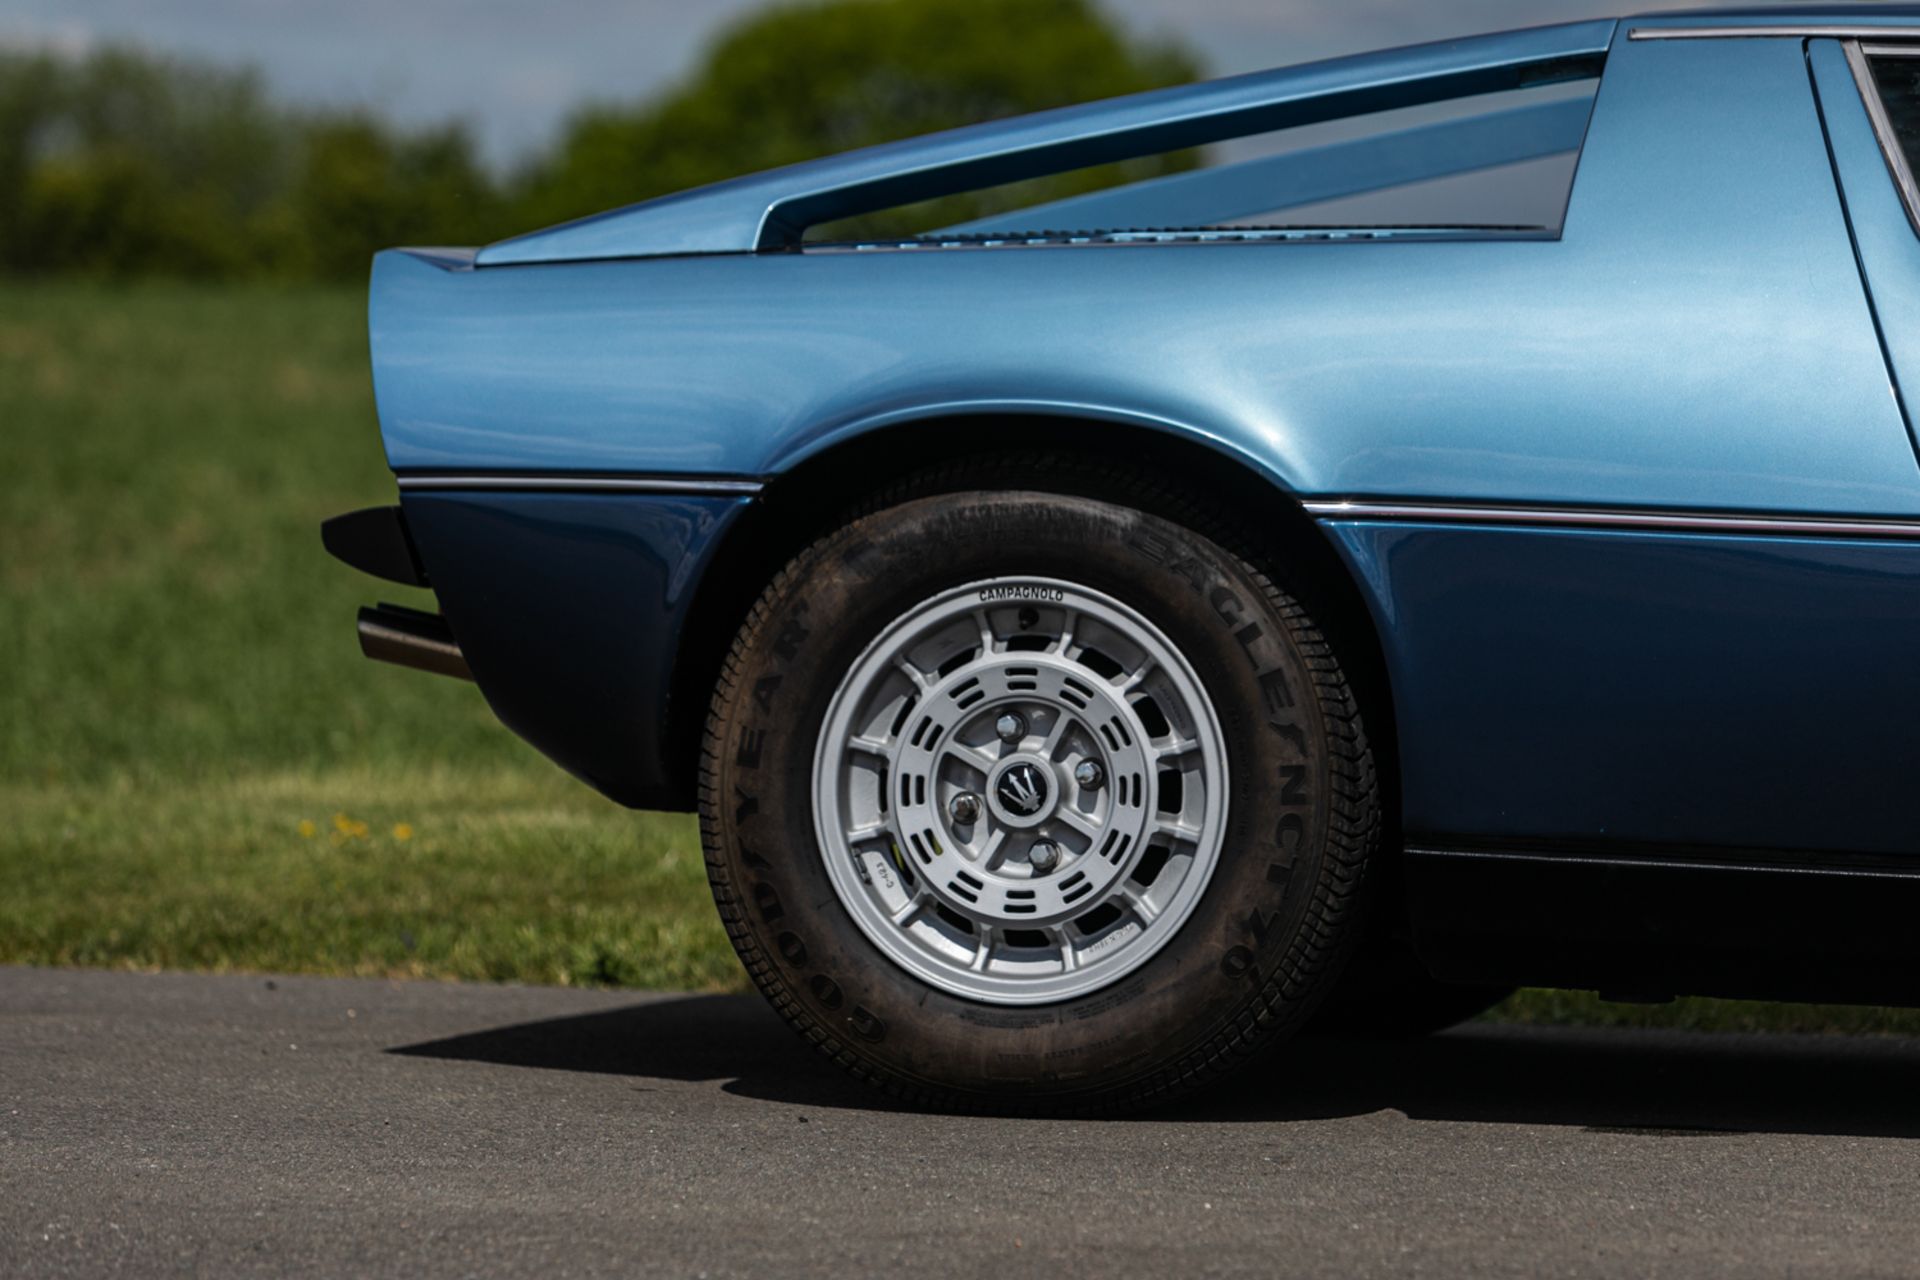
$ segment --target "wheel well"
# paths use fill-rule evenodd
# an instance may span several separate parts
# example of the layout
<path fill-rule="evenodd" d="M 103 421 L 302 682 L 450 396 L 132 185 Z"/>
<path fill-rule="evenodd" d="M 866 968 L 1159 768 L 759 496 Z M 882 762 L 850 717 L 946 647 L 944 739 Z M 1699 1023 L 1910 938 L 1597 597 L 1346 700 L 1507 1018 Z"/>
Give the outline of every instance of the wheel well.
<path fill-rule="evenodd" d="M 1333 545 L 1295 498 L 1248 465 L 1205 443 L 1138 426 L 1075 418 L 1011 415 L 920 420 L 873 432 L 818 454 L 769 482 L 754 506 L 740 517 L 703 575 L 681 636 L 670 691 L 663 759 L 683 762 L 672 784 L 691 803 L 695 763 L 712 690 L 731 642 L 766 583 L 796 554 L 882 491 L 917 473 L 970 458 L 1043 454 L 1085 458 L 1107 469 L 1125 469 L 1224 516 L 1229 530 L 1283 587 L 1302 601 L 1332 640 L 1361 705 L 1373 747 L 1388 827 L 1382 849 L 1398 848 L 1397 747 L 1391 698 L 1380 640 L 1365 601 Z"/>

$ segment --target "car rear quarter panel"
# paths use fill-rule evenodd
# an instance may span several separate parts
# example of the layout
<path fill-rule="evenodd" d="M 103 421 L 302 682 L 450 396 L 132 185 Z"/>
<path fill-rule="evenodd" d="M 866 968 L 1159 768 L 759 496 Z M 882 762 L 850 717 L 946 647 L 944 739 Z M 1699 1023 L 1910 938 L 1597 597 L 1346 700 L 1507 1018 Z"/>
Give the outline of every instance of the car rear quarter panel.
<path fill-rule="evenodd" d="M 1920 515 L 1920 474 L 1868 312 L 1798 40 L 1623 41 L 1609 57 L 1561 239 L 822 251 L 478 268 L 382 254 L 372 290 L 376 384 L 391 463 L 403 473 L 485 470 L 770 476 L 877 427 L 986 406 L 1138 422 L 1209 441 L 1273 481 L 1275 503 L 1320 496 L 1903 516 Z M 1887 660 L 1905 634 L 1910 547 L 1773 549 L 1649 535 L 1562 535 L 1348 522 L 1334 531 L 1379 619 L 1397 706 L 1408 813 L 1433 837 L 1606 835 L 1611 812 L 1644 815 L 1635 838 L 1816 839 L 1816 820 L 1787 821 L 1756 799 L 1787 780 L 1782 741 L 1830 738 L 1846 716 L 1803 686 L 1782 718 L 1782 666 L 1813 680 L 1818 634 L 1797 622 L 1770 629 L 1768 609 L 1814 609 L 1841 626 L 1867 619 L 1856 658 Z M 506 611 L 534 627 L 552 582 L 534 558 L 493 555 L 487 582 L 449 590 L 437 559 L 457 553 L 422 549 L 464 644 L 460 612 Z M 498 681 L 519 680 L 568 653 L 556 634 L 503 637 Z M 647 633 L 609 639 L 594 660 L 639 659 L 662 681 L 671 646 Z M 568 692 L 565 716 L 649 715 L 659 699 L 610 704 L 583 685 Z M 1864 743 L 1898 747 L 1910 690 L 1870 715 Z M 1894 816 L 1871 804 L 1841 837 L 1889 847 Z M 1800 754 L 1802 787 L 1825 788 L 1851 756 Z M 1872 696 L 1859 665 L 1836 673 L 1846 697 Z M 602 534 L 589 530 L 568 554 L 594 564 Z"/>
<path fill-rule="evenodd" d="M 1900 514 L 1920 510 L 1916 468 L 1864 300 L 1797 41 L 1620 43 L 1602 85 L 1562 239 L 949 249 L 721 256 L 445 271 L 402 255 L 382 255 L 373 286 L 376 387 L 395 468 L 534 468 L 768 475 L 879 422 L 976 403 L 1129 416 L 1218 441 L 1294 493 Z"/>
<path fill-rule="evenodd" d="M 633 808 L 691 808 L 691 761 L 663 759 L 673 664 L 696 586 L 722 538 L 748 500 L 735 497 L 582 493 L 508 493 L 406 492 L 402 503 L 410 531 L 431 574 L 438 599 L 477 682 L 500 720 L 580 779 Z"/>

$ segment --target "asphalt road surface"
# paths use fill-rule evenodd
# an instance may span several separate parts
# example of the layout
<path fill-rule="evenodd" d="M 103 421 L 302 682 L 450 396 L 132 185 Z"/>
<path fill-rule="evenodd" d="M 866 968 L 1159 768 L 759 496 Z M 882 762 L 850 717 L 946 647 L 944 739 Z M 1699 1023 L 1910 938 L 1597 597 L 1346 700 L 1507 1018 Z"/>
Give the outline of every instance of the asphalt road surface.
<path fill-rule="evenodd" d="M 982 1276 L 1427 1275 L 1916 1275 L 1920 1259 L 1920 1041 L 1884 1039 L 1725 1037 L 1473 1027 L 1412 1046 L 1307 1045 L 1260 1077 L 1144 1118 L 1089 1123 L 919 1115 L 890 1108 L 819 1061 L 755 999 L 369 981 L 0 969 L 0 1275 L 862 1275 Z"/>

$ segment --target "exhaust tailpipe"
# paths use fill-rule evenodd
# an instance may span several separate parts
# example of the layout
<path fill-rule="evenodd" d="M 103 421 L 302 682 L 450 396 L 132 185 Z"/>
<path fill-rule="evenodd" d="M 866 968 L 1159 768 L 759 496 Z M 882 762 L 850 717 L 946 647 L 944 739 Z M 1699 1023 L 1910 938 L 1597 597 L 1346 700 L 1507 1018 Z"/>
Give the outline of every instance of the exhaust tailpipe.
<path fill-rule="evenodd" d="M 359 609 L 357 627 L 360 646 L 364 655 L 371 659 L 472 681 L 473 677 L 463 654 L 444 618 L 438 614 L 383 603 Z"/>

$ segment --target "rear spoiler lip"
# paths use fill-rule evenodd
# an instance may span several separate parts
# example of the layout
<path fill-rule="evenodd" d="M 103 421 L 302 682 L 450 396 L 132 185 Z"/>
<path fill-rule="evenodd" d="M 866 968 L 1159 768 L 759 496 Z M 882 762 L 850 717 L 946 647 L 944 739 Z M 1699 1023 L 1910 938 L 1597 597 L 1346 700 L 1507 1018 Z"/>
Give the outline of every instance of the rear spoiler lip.
<path fill-rule="evenodd" d="M 480 252 L 480 247 L 400 246 L 380 252 L 402 254 L 445 271 L 473 270 Z"/>

